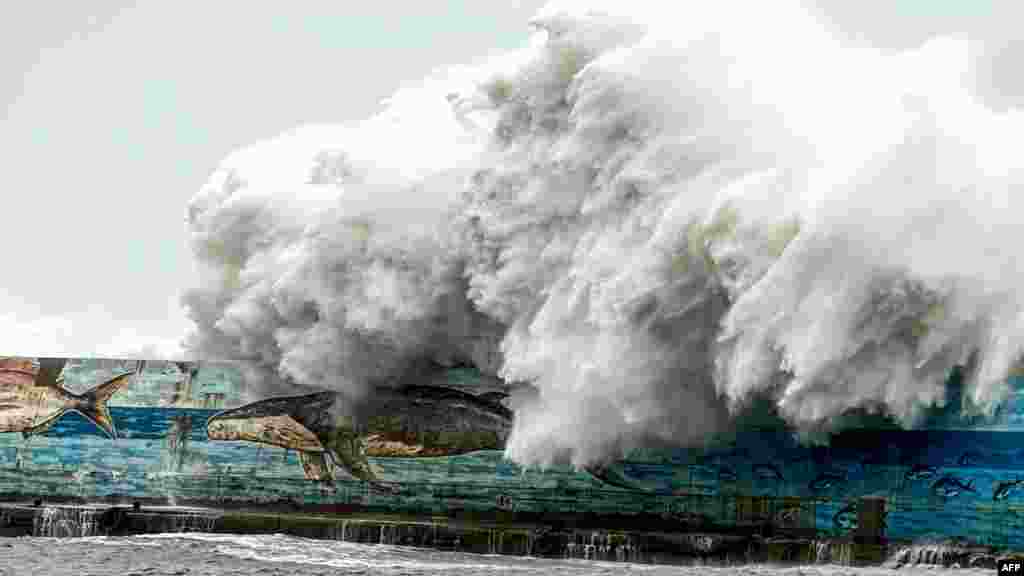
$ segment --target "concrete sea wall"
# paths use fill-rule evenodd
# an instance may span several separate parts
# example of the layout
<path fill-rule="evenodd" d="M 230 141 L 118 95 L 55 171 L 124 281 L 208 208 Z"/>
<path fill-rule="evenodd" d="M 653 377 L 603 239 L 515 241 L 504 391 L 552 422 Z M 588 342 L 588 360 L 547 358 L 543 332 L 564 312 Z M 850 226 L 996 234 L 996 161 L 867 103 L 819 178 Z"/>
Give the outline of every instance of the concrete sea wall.
<path fill-rule="evenodd" d="M 953 541 L 925 544 L 889 541 L 869 542 L 856 538 L 817 539 L 746 533 L 658 531 L 659 526 L 602 527 L 602 519 L 564 515 L 550 523 L 534 523 L 516 514 L 433 516 L 402 516 L 349 511 L 343 514 L 257 509 L 218 510 L 213 508 L 86 506 L 64 504 L 47 506 L 32 503 L 0 505 L 0 536 L 84 537 L 88 536 L 194 532 L 211 533 L 278 534 L 379 545 L 397 545 L 486 554 L 526 555 L 540 557 L 638 563 L 729 565 L 754 563 L 767 564 L 817 564 L 869 565 L 886 564 L 893 567 L 908 565 L 991 568 L 1008 555 L 999 549 Z"/>
<path fill-rule="evenodd" d="M 959 538 L 991 550 L 1024 549 L 1024 507 L 1016 491 L 1024 482 L 1024 432 L 933 428 L 921 431 L 857 430 L 836 437 L 826 446 L 801 446 L 783 431 L 745 432 L 699 450 L 639 451 L 611 467 L 615 483 L 565 467 L 526 470 L 505 459 L 499 449 L 426 457 L 407 455 L 368 458 L 385 490 L 376 489 L 338 469 L 331 478 L 310 478 L 308 446 L 249 440 L 216 440 L 208 436 L 206 422 L 214 415 L 252 402 L 241 375 L 228 365 L 78 358 L 0 358 L 0 384 L 6 399 L 0 414 L 0 500 L 17 503 L 96 505 L 195 506 L 220 510 L 250 510 L 246 525 L 222 519 L 218 529 L 260 530 L 254 510 L 334 520 L 400 515 L 409 527 L 410 518 L 444 518 L 453 522 L 533 526 L 525 532 L 502 528 L 499 548 L 522 549 L 524 538 L 540 546 L 539 526 L 561 535 L 560 554 L 629 549 L 610 544 L 613 533 L 633 534 L 640 550 L 688 549 L 682 536 L 637 536 L 643 534 L 716 534 L 715 542 L 741 537 L 748 552 L 757 538 L 759 554 L 804 558 L 806 548 L 777 542 L 857 542 L 862 548 L 898 542 Z M 485 392 L 472 371 L 450 369 L 430 383 L 479 395 Z M 284 420 L 254 421 L 253 430 L 265 435 Z M 351 523 L 346 530 L 380 534 L 381 525 Z M 76 401 L 105 388 L 113 386 L 98 405 Z M 603 530 L 605 544 L 585 543 L 587 530 Z M 413 542 L 427 538 L 415 527 L 397 529 Z M 467 532 L 461 543 L 482 541 Z"/>

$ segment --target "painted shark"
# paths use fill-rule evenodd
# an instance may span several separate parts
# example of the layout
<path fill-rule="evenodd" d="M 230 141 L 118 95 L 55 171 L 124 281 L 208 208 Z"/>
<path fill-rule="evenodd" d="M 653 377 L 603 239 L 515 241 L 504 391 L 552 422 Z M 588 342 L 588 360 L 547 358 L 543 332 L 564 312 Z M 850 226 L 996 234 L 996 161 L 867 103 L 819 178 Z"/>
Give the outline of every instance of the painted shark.
<path fill-rule="evenodd" d="M 207 422 L 207 435 L 210 440 L 255 442 L 297 451 L 306 479 L 330 482 L 334 480 L 334 467 L 340 467 L 351 476 L 387 493 L 396 491 L 381 480 L 368 458 L 421 458 L 453 456 L 478 451 L 503 449 L 513 423 L 513 412 L 501 403 L 502 394 L 492 393 L 478 396 L 450 388 L 430 386 L 408 386 L 403 388 L 380 387 L 353 411 L 341 410 L 339 394 L 330 391 L 266 399 L 215 414 Z M 601 466 L 586 469 L 593 475 L 607 483 L 624 488 L 637 489 L 609 467 Z"/>
<path fill-rule="evenodd" d="M 50 428 L 64 415 L 70 411 L 79 413 L 103 431 L 109 438 L 117 438 L 117 431 L 107 405 L 109 398 L 129 383 L 136 372 L 129 372 L 112 378 L 81 394 L 75 394 L 64 388 L 62 373 L 66 360 L 57 358 L 40 358 L 36 361 L 29 358 L 0 358 L 0 432 L 20 432 L 27 436 L 42 433 Z"/>

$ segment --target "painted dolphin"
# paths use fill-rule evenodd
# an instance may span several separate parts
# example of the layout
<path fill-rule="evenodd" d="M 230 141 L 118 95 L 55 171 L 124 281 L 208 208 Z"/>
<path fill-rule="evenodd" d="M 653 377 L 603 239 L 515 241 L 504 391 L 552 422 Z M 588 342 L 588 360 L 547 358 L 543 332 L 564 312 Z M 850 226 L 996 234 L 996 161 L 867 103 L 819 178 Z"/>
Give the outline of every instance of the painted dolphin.
<path fill-rule="evenodd" d="M 966 483 L 962 480 L 950 475 L 942 477 L 932 485 L 931 490 L 936 495 L 948 499 L 953 498 L 965 492 L 969 492 L 977 494 L 977 490 L 974 485 L 974 480 L 970 479 Z"/>
<path fill-rule="evenodd" d="M 969 450 L 962 453 L 957 462 L 958 466 L 963 467 L 970 467 L 975 466 L 984 459 L 984 455 L 977 451 Z"/>
<path fill-rule="evenodd" d="M 109 399 L 129 382 L 136 372 L 125 373 L 110 379 L 81 394 L 75 394 L 64 388 L 62 373 L 66 360 L 57 358 L 40 358 L 36 361 L 28 358 L 1 358 L 0 363 L 0 432 L 22 432 L 26 437 L 44 432 L 50 428 L 68 411 L 78 412 L 112 438 L 117 438 L 117 432 L 107 405 Z"/>
<path fill-rule="evenodd" d="M 917 481 L 930 479 L 934 477 L 939 473 L 939 469 L 937 467 L 923 464 L 916 464 L 906 472 L 904 476 L 904 480 L 909 481 Z"/>
<path fill-rule="evenodd" d="M 1019 488 L 1024 483 L 1024 479 L 1018 479 L 1016 480 L 999 482 L 993 492 L 993 496 L 992 497 L 993 501 L 998 501 L 1005 500 L 1011 496 L 1013 492 Z"/>
<path fill-rule="evenodd" d="M 353 477 L 389 493 L 395 490 L 381 481 L 367 459 L 392 457 L 419 458 L 454 456 L 483 450 L 502 450 L 512 426 L 513 412 L 500 403 L 500 395 L 490 394 L 478 396 L 450 388 L 429 386 L 409 386 L 402 388 L 381 387 L 360 404 L 357 416 L 343 414 L 338 410 L 339 394 L 330 391 L 266 399 L 215 414 L 207 422 L 207 435 L 210 440 L 255 442 L 297 451 L 307 480 L 334 481 L 334 466 L 340 467 Z M 612 485 L 633 489 L 632 484 L 604 465 L 587 469 L 591 474 Z"/>
<path fill-rule="evenodd" d="M 908 487 L 913 483 L 934 478 L 940 473 L 940 469 L 934 466 L 923 464 L 915 464 L 904 474 L 900 482 L 899 489 L 904 489 Z"/>
<path fill-rule="evenodd" d="M 784 482 L 785 480 L 784 476 L 777 466 L 771 463 L 761 463 L 753 466 L 752 471 L 757 478 L 779 482 Z"/>
<path fill-rule="evenodd" d="M 718 480 L 721 482 L 733 482 L 737 481 L 739 477 L 736 470 L 726 465 L 721 465 L 718 469 Z"/>
<path fill-rule="evenodd" d="M 824 472 L 815 477 L 808 485 L 809 489 L 814 492 L 819 492 L 827 490 L 846 482 L 846 477 L 837 473 L 829 472 Z"/>

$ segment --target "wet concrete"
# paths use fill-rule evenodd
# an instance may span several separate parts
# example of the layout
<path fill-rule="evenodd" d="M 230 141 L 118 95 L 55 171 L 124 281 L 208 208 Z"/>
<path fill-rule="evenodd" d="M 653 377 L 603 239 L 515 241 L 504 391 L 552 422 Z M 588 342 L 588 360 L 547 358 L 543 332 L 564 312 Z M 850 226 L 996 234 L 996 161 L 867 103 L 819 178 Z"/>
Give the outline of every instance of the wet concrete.
<path fill-rule="evenodd" d="M 752 524 L 726 527 L 694 524 L 663 517 L 644 518 L 588 515 L 531 515 L 503 511 L 425 516 L 389 514 L 338 506 L 300 507 L 288 505 L 222 508 L 210 506 L 179 507 L 158 503 L 82 504 L 70 502 L 52 503 L 38 501 L 0 504 L 0 536 L 55 536 L 60 537 L 195 532 L 233 534 L 279 534 L 307 538 L 358 543 L 398 545 L 471 553 L 662 564 L 690 564 L 697 562 L 722 565 L 762 563 L 799 565 L 827 563 L 855 566 L 879 565 L 892 558 L 931 562 L 933 558 L 906 551 L 910 543 L 858 538 L 821 538 L 773 533 L 763 525 Z M 1001 551 L 975 546 L 934 556 L 935 565 L 989 564 Z"/>

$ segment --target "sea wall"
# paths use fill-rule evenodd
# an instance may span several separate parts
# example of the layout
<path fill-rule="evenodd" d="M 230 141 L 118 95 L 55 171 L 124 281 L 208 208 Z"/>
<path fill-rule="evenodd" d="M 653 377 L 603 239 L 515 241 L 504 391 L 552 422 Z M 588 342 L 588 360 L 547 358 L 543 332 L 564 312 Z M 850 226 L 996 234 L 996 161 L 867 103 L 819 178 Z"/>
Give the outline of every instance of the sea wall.
<path fill-rule="evenodd" d="M 740 533 L 659 531 L 657 526 L 606 527 L 567 523 L 555 525 L 532 523 L 516 514 L 464 515 L 457 517 L 354 513 L 337 514 L 251 509 L 222 510 L 205 508 L 81 505 L 32 505 L 0 504 L 0 536 L 84 537 L 89 536 L 195 532 L 212 533 L 277 534 L 376 545 L 396 545 L 485 554 L 527 555 L 537 557 L 663 564 L 729 565 L 755 563 L 784 565 L 801 564 L 885 565 L 896 567 L 911 565 L 993 568 L 1000 559 L 1011 557 L 1003 550 L 951 540 L 920 544 L 901 542 L 867 542 L 849 538 L 801 538 L 769 537 L 754 533 Z"/>
<path fill-rule="evenodd" d="M 1024 479 L 1023 434 L 1013 431 L 959 430 L 857 430 L 834 437 L 828 446 L 804 447 L 781 431 L 739 433 L 726 442 L 699 450 L 639 451 L 611 467 L 605 479 L 564 467 L 543 470 L 519 468 L 496 449 L 449 456 L 369 458 L 387 492 L 350 477 L 341 470 L 329 481 L 310 479 L 301 451 L 259 442 L 210 440 L 205 423 L 211 416 L 249 402 L 242 376 L 227 365 L 87 359 L 0 358 L 0 376 L 6 399 L 0 420 L 0 498 L 10 502 L 59 502 L 207 506 L 228 509 L 253 506 L 294 512 L 398 514 L 452 518 L 476 514 L 511 514 L 523 521 L 569 529 L 581 524 L 609 530 L 636 524 L 671 532 L 758 534 L 766 538 L 909 540 L 967 538 L 980 545 L 1024 549 L 1024 503 L 1017 498 L 1018 479 Z M 126 374 L 127 380 L 105 399 L 108 417 L 80 402 L 92 392 Z M 473 391 L 473 374 L 453 369 L 446 377 L 452 388 Z"/>

